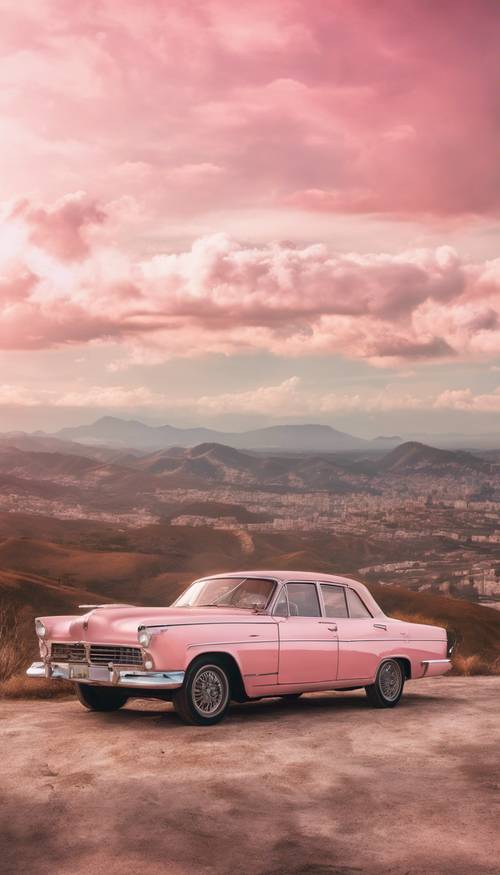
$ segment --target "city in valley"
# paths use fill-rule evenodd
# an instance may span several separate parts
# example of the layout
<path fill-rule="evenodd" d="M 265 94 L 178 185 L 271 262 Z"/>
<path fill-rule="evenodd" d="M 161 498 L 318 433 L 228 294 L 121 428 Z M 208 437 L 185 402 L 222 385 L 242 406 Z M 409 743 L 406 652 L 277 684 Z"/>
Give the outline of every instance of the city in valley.
<path fill-rule="evenodd" d="M 398 584 L 415 591 L 426 591 L 463 598 L 500 609 L 500 450 L 446 450 L 410 441 L 385 450 L 375 449 L 337 452 L 241 450 L 212 441 L 189 447 L 142 448 L 79 442 L 60 437 L 13 434 L 0 439 L 0 513 L 9 515 L 11 537 L 15 515 L 71 521 L 87 521 L 107 544 L 112 530 L 128 547 L 135 531 L 146 530 L 156 550 L 167 528 L 170 539 L 190 531 L 194 550 L 202 531 L 228 532 L 236 539 L 241 556 L 249 565 L 278 553 L 297 567 L 321 557 L 335 567 L 331 570 L 356 575 L 370 584 Z M 224 566 L 224 553 L 213 558 L 216 565 Z"/>

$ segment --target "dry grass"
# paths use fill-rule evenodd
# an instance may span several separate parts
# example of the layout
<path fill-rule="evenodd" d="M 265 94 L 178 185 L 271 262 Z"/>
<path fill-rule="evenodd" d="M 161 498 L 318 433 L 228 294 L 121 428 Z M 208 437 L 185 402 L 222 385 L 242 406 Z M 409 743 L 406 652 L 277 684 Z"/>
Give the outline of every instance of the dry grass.
<path fill-rule="evenodd" d="M 46 679 L 35 679 L 27 677 L 25 674 L 17 674 L 12 676 L 7 680 L 0 683 L 0 698 L 16 699 L 21 698 L 25 699 L 27 698 L 46 699 L 70 695 L 73 691 L 73 685 L 66 681 L 53 681 Z"/>
<path fill-rule="evenodd" d="M 25 672 L 30 663 L 38 658 L 38 650 L 34 631 L 32 611 L 27 607 L 21 609 L 13 603 L 3 599 L 0 603 L 0 698 L 50 698 L 62 695 L 66 695 L 72 691 L 72 684 L 61 681 L 55 682 L 43 679 L 33 679 L 26 676 Z"/>
<path fill-rule="evenodd" d="M 464 656 L 460 654 L 453 655 L 453 673 L 464 676 L 483 675 L 500 675 L 500 657 L 493 661 L 486 660 L 479 655 L 475 654 L 468 656 Z"/>
<path fill-rule="evenodd" d="M 460 602 L 459 607 L 465 613 L 466 627 L 461 624 L 461 617 L 456 615 L 450 618 L 433 616 L 431 612 L 427 613 L 413 613 L 408 611 L 392 610 L 389 614 L 399 620 L 406 620 L 412 623 L 423 623 L 433 626 L 442 626 L 457 635 L 457 641 L 452 658 L 452 674 L 461 675 L 500 675 L 500 637 L 497 637 L 496 644 L 494 640 L 489 642 L 486 648 L 484 637 L 481 641 L 478 635 L 468 637 L 466 633 L 470 630 L 470 624 L 468 617 L 472 611 L 472 607 L 466 602 Z"/>
<path fill-rule="evenodd" d="M 0 601 L 0 682 L 4 681 L 24 668 L 36 657 L 36 643 L 34 639 L 33 623 L 31 613 L 28 609 L 24 611 L 17 611 L 15 605 L 4 599 Z"/>

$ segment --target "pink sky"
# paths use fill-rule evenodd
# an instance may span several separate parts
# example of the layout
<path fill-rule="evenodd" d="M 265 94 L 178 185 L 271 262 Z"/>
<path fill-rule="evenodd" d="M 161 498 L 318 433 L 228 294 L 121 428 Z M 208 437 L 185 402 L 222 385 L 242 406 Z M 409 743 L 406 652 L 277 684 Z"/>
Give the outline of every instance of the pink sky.
<path fill-rule="evenodd" d="M 0 245 L 0 363 L 7 378 L 0 382 L 0 403 L 6 407 L 151 408 L 157 412 L 184 409 L 175 388 L 159 390 L 166 362 L 196 359 L 206 375 L 202 393 L 195 378 L 186 376 L 184 415 L 203 417 L 202 397 L 209 412 L 242 410 L 281 418 L 350 409 L 348 377 L 361 362 L 367 379 L 359 394 L 359 409 L 449 409 L 490 414 L 500 411 L 500 260 L 497 256 L 500 183 L 498 98 L 500 18 L 497 0 L 368 0 L 219 2 L 40 0 L 36 3 L 1 0 L 0 197 L 3 206 Z M 274 356 L 281 366 L 265 380 L 252 369 L 257 355 Z M 342 376 L 324 377 L 325 361 L 345 360 Z M 249 359 L 237 386 L 229 375 L 232 360 Z M 318 360 L 318 374 L 303 372 L 305 359 Z M 405 388 L 390 388 L 405 372 Z M 381 395 L 380 368 L 388 375 Z M 213 364 L 223 358 L 229 374 Z"/>

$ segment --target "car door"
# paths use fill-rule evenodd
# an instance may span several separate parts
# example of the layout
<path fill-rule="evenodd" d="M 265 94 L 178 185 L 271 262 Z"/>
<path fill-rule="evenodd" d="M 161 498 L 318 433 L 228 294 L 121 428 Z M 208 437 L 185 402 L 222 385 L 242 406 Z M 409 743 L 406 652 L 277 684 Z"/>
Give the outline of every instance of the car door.
<path fill-rule="evenodd" d="M 398 622 L 385 617 L 373 617 L 356 591 L 350 587 L 344 587 L 348 611 L 348 617 L 338 620 L 339 652 L 338 679 L 352 681 L 361 680 L 374 677 L 381 660 L 385 656 L 400 652 L 401 646 L 405 639 L 405 633 L 400 631 Z"/>
<path fill-rule="evenodd" d="M 279 624 L 279 684 L 308 684 L 325 683 L 336 680 L 337 675 L 338 649 L 337 624 L 323 617 L 318 588 L 315 582 L 298 580 L 288 582 L 280 594 L 274 614 Z"/>

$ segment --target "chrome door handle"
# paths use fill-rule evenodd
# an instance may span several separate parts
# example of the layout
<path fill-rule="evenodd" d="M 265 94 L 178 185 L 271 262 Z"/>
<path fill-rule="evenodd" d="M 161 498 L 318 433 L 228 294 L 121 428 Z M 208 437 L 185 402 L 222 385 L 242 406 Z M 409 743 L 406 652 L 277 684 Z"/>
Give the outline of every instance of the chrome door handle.
<path fill-rule="evenodd" d="M 338 630 L 338 628 L 336 624 L 330 624 L 332 625 L 328 625 L 328 630 L 333 632 Z"/>
<path fill-rule="evenodd" d="M 387 631 L 387 625 L 379 623 L 374 623 L 374 628 L 385 629 L 383 630 Z"/>

